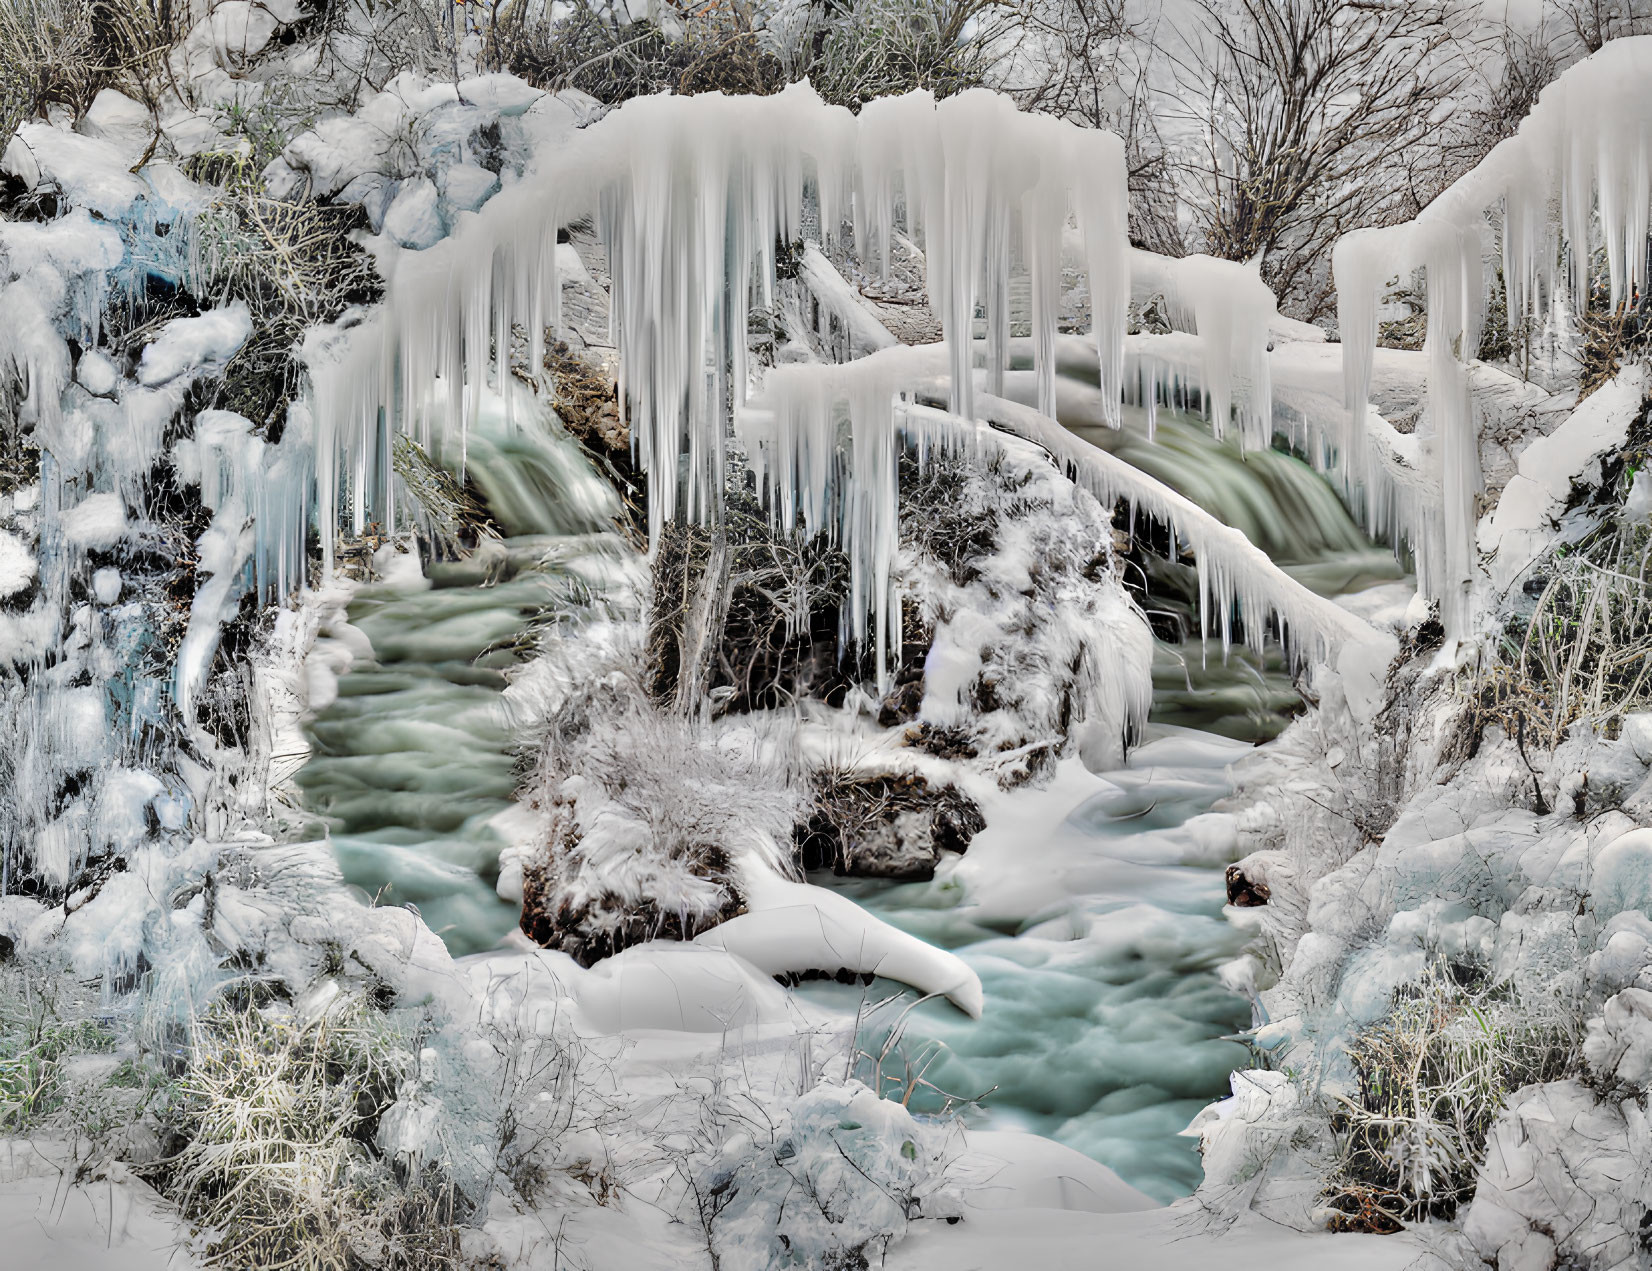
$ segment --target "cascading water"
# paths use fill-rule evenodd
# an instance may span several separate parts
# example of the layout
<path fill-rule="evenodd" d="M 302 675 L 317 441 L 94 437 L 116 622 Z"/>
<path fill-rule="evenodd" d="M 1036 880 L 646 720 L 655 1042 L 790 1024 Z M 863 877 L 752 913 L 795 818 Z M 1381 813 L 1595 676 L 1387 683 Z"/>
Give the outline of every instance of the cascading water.
<path fill-rule="evenodd" d="M 1229 789 L 1226 766 L 1283 728 L 1303 703 L 1277 643 L 1218 656 L 1199 642 L 1198 584 L 1190 566 L 1137 550 L 1126 568 L 1149 568 L 1141 603 L 1174 628 L 1157 641 L 1151 723 L 1123 768 L 1090 785 L 1070 770 L 1004 827 L 990 828 L 932 881 L 895 884 L 818 878 L 895 925 L 958 953 L 980 976 L 987 1000 L 979 1022 L 926 1002 L 905 1021 L 903 1046 L 885 1062 L 897 1079 L 917 1067 L 936 1089 L 918 1088 L 919 1107 L 994 1090 L 985 1103 L 987 1125 L 1031 1129 L 1094 1156 L 1146 1192 L 1167 1201 L 1194 1189 L 1202 1175 L 1193 1142 L 1178 1133 L 1199 1108 L 1226 1090 L 1229 1072 L 1250 1062 L 1249 1052 L 1229 1038 L 1252 1024 L 1251 1005 L 1218 980 L 1217 967 L 1237 952 L 1244 938 L 1222 919 L 1228 828 L 1204 815 Z M 1236 439 L 1216 440 L 1205 420 L 1161 406 L 1149 442 L 1146 410 L 1126 405 L 1119 430 L 1098 416 L 1093 374 L 1065 364 L 1055 383 L 1057 416 L 1070 431 L 1153 475 L 1265 548 L 1279 566 L 1320 595 L 1339 596 L 1402 577 L 1394 553 L 1363 535 L 1326 479 L 1283 450 L 1240 450 Z M 867 993 L 840 985 L 804 984 L 799 992 L 848 1013 L 899 990 L 880 983 Z M 905 997 L 871 1014 L 868 1033 L 882 1037 L 911 1000 Z M 1030 375 L 1012 370 L 1004 390 L 1012 397 L 1031 392 Z"/>
<path fill-rule="evenodd" d="M 1074 465 L 1105 505 L 1119 498 L 1165 524 L 1198 559 L 1183 635 L 1220 634 L 1223 667 L 1236 611 L 1251 616 L 1242 637 L 1260 652 L 1268 645 L 1258 614 L 1274 613 L 1298 653 L 1359 633 L 1361 623 L 1318 597 L 1360 576 L 1393 577 L 1392 561 L 1355 530 L 1328 485 L 1302 463 L 1261 451 L 1270 404 L 1263 335 L 1273 304 L 1252 273 L 1222 261 L 1165 266 L 1213 397 L 1240 407 L 1236 440 L 1225 443 L 1168 410 L 1149 445 L 1145 413 L 1121 404 L 1124 340 L 1117 314 L 1100 313 L 1086 352 L 1093 419 L 1065 410 L 1073 341 L 1055 337 L 1051 286 L 1067 192 L 1052 185 L 1063 141 L 1039 133 L 1047 171 L 1037 180 L 994 146 L 966 154 L 957 126 L 997 112 L 904 101 L 900 117 L 947 134 L 945 181 L 918 150 L 886 155 L 862 118 L 856 143 L 845 121 L 800 96 L 786 103 L 815 167 L 822 225 L 855 172 L 857 242 L 877 244 L 895 218 L 892 174 L 903 173 L 909 215 L 943 265 L 929 276 L 931 299 L 949 332 L 968 330 L 976 296 L 975 261 L 1002 251 L 1010 213 L 941 218 L 958 185 L 1002 168 L 1043 212 L 1025 224 L 1035 303 L 1027 374 L 1018 370 L 1004 299 L 988 285 L 987 374 L 970 374 L 974 342 L 955 337 L 949 351 L 889 348 L 844 366 L 775 367 L 749 402 L 740 331 L 751 293 L 767 290 L 769 229 L 787 226 L 801 183 L 789 160 L 754 174 L 709 151 L 664 185 L 648 173 L 671 170 L 657 154 L 627 177 L 587 145 L 560 166 L 582 192 L 556 206 L 567 215 L 599 187 L 629 399 L 655 518 L 708 516 L 716 500 L 706 474 L 724 466 L 724 394 L 734 398 L 733 430 L 781 527 L 834 534 L 852 561 L 851 626 L 875 634 L 881 667 L 898 646 L 890 629 L 897 434 L 935 449 L 981 449 L 975 414 L 1036 432 L 1055 416 L 1104 448 Z M 928 884 L 847 884 L 848 894 L 895 926 L 960 954 L 981 980 L 990 1002 L 979 1024 L 924 1006 L 911 1032 L 947 1044 L 929 1078 L 966 1097 L 996 1085 L 990 1115 L 1065 1139 L 1167 1200 L 1197 1183 L 1197 1157 L 1177 1133 L 1247 1054 L 1226 1036 L 1250 1024 L 1250 1007 L 1214 975 L 1239 944 L 1220 916 L 1228 845 L 1201 815 L 1228 789 L 1223 770 L 1244 744 L 1159 724 L 1123 769 L 1097 780 L 1071 762 L 1050 790 L 1025 802 Z M 374 653 L 341 680 L 339 699 L 311 725 L 316 752 L 301 780 L 313 804 L 336 818 L 335 840 L 351 880 L 386 901 L 413 902 L 455 950 L 488 948 L 516 915 L 492 889 L 513 767 L 498 695 L 512 651 L 499 647 L 555 589 L 555 573 L 531 567 L 492 587 L 432 571 L 430 590 L 385 586 L 358 591 L 349 616 Z M 322 381 L 323 481 L 350 490 L 358 522 L 384 475 L 377 407 L 424 399 L 404 381 L 408 365 L 438 366 L 444 388 L 401 424 L 472 475 L 492 506 L 514 482 L 476 409 L 505 371 L 489 361 L 513 316 L 554 322 L 558 289 L 540 206 L 528 221 L 518 198 L 491 225 L 529 227 L 506 236 L 476 223 L 444 258 L 418 264 L 381 341 L 369 331 Z M 1122 297 L 1109 195 L 1086 185 L 1077 198 L 1098 300 Z M 710 230 L 679 207 L 684 182 L 711 191 L 734 225 L 754 216 L 760 232 L 686 266 Z M 457 314 L 420 302 L 421 289 L 474 258 L 473 291 Z M 1188 682 L 1173 708 L 1203 722 L 1242 715 L 1213 690 Z M 1295 703 L 1276 653 L 1261 713 Z M 1260 533 L 1294 499 L 1311 509 L 1293 536 Z M 524 264 L 531 294 L 497 281 L 496 253 Z M 662 291 L 642 271 L 665 250 L 679 263 Z M 827 1007 L 849 1007 L 853 991 L 821 985 L 802 990 Z M 508 542 L 510 567 L 530 563 L 543 544 Z M 725 125 L 751 124 L 731 105 Z M 918 403 L 944 401 L 963 419 Z"/>
<path fill-rule="evenodd" d="M 383 904 L 412 904 L 456 954 L 490 949 L 518 923 L 520 905 L 502 900 L 496 890 L 501 852 L 511 840 L 495 823 L 510 810 L 519 781 L 515 732 L 502 699 L 508 669 L 521 663 L 536 625 L 551 621 L 580 622 L 600 605 L 623 603 L 636 592 L 641 561 L 611 529 L 618 502 L 572 441 L 551 431 L 528 399 L 510 409 L 491 395 L 469 435 L 463 470 L 502 537 L 461 561 L 436 562 L 357 589 L 349 600 L 348 623 L 369 647 L 337 682 L 337 697 L 307 723 L 312 755 L 297 779 L 309 807 L 327 819 L 345 879 Z M 436 455 L 459 471 L 457 454 Z"/>
<path fill-rule="evenodd" d="M 1405 572 L 1392 549 L 1375 544 L 1357 525 L 1328 481 L 1295 455 L 1276 449 L 1243 449 L 1235 437 L 1215 438 L 1206 420 L 1179 407 L 1124 405 L 1121 428 L 1110 427 L 1101 409 L 1093 366 L 1071 359 L 1062 365 L 1056 383 L 1058 421 L 1073 434 L 1143 471 L 1244 534 L 1285 573 L 1316 594 L 1330 598 L 1401 578 Z M 1200 584 L 1195 569 L 1168 554 L 1161 527 L 1144 517 L 1133 517 L 1125 574 L 1156 631 L 1152 720 L 1203 729 L 1249 741 L 1265 741 L 1278 733 L 1303 706 L 1287 659 L 1276 645 L 1232 651 L 1222 658 L 1210 657 L 1200 641 Z M 1006 393 L 1025 401 L 1031 390 L 1029 373 L 1017 369 L 1007 377 Z"/>

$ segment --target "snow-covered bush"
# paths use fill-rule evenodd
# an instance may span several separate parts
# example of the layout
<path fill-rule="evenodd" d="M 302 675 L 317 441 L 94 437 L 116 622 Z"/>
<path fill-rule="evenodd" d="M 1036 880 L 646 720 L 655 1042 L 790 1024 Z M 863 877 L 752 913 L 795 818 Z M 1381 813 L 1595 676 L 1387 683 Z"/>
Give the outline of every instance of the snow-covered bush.
<path fill-rule="evenodd" d="M 793 873 L 789 844 L 805 801 L 786 768 L 757 737 L 658 707 L 642 691 L 631 670 L 610 667 L 603 678 L 570 695 L 547 717 L 533 800 L 541 814 L 540 846 L 522 860 L 523 928 L 540 943 L 563 949 L 586 964 L 652 938 L 688 939 L 738 912 L 742 904 L 742 871 L 749 867 L 783 877 Z"/>
<path fill-rule="evenodd" d="M 258 177 L 237 154 L 198 155 L 190 166 L 198 175 L 216 177 L 214 196 L 195 223 L 197 275 L 192 284 L 204 299 L 248 304 L 254 334 L 227 368 L 222 387 L 214 386 L 211 405 L 241 413 L 265 431 L 277 428 L 288 402 L 298 396 L 301 380 L 297 351 L 307 328 L 337 319 L 348 305 L 375 300 L 380 289 L 370 258 L 350 237 L 362 218 L 356 209 L 271 197 Z"/>
<path fill-rule="evenodd" d="M 903 500 L 900 581 L 929 640 L 920 680 L 906 691 L 916 698 L 914 742 L 923 747 L 980 758 L 1006 785 L 1041 772 L 1059 755 L 1075 750 L 1097 771 L 1118 761 L 1136 726 L 1145 719 L 1152 652 L 1150 629 L 1116 576 L 1110 515 L 1092 497 L 1064 477 L 1041 451 L 1006 437 L 980 459 L 932 457 L 922 476 L 911 465 Z"/>
<path fill-rule="evenodd" d="M 824 1271 L 858 1271 L 882 1265 L 884 1254 L 916 1218 L 959 1218 L 961 1205 L 946 1170 L 957 1149 L 955 1125 L 916 1118 L 902 1105 L 856 1083 L 817 1086 L 798 1098 L 773 1126 L 754 1126 L 726 1142 L 716 1159 L 693 1179 L 690 1191 L 716 1267 L 724 1271 L 770 1271 L 777 1268 L 809 1268 Z"/>

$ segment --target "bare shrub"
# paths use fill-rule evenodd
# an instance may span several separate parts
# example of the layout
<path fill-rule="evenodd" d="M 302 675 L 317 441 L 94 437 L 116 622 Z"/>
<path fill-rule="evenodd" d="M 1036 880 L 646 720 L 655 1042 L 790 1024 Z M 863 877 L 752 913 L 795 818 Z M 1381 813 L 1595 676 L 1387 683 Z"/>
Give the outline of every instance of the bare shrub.
<path fill-rule="evenodd" d="M 650 617 L 648 666 L 655 698 L 684 707 L 697 702 L 701 693 L 717 692 L 726 711 L 744 711 L 781 705 L 811 694 L 837 704 L 854 680 L 853 658 L 840 665 L 843 639 L 842 610 L 848 599 L 849 566 L 843 551 L 824 537 L 777 530 L 755 497 L 746 491 L 726 491 L 723 523 L 716 527 L 675 524 L 666 526 L 654 562 L 654 602 Z"/>
<path fill-rule="evenodd" d="M 993 66 L 992 79 L 1012 95 L 1023 109 L 1057 115 L 1089 127 L 1114 131 L 1124 140 L 1130 195 L 1130 238 L 1136 246 L 1178 257 L 1187 251 L 1177 213 L 1177 196 L 1170 153 L 1159 127 L 1160 108 L 1151 87 L 1151 71 L 1158 61 L 1158 14 L 1148 19 L 1128 0 L 1022 0 L 1014 6 L 1014 19 L 1002 35 L 1003 57 Z"/>
<path fill-rule="evenodd" d="M 1652 15 L 1640 0 L 1558 0 L 1556 8 L 1585 53 L 1597 52 L 1609 39 L 1652 33 Z"/>
<path fill-rule="evenodd" d="M 1327 1188 L 1328 1203 L 1340 1215 L 1331 1224 L 1337 1230 L 1391 1232 L 1431 1216 L 1450 1218 L 1473 1194 L 1488 1134 L 1509 1093 L 1531 1083 L 1555 1080 L 1577 1067 L 1582 1024 L 1574 1008 L 1560 1001 L 1534 1001 L 1520 997 L 1510 985 L 1484 986 L 1435 965 L 1420 981 L 1400 989 L 1388 1014 L 1352 1036 L 1346 1048 L 1356 1075 L 1354 1097 L 1340 1096 L 1332 1125 L 1338 1136 L 1338 1160 Z"/>
<path fill-rule="evenodd" d="M 229 1268 L 395 1268 L 413 1271 L 459 1265 L 458 1222 L 467 1200 L 437 1174 L 421 1171 L 400 1179 L 372 1147 L 379 1121 L 414 1068 L 413 1054 L 378 1013 L 358 999 L 341 998 L 314 1016 L 217 1007 L 195 1025 L 189 1065 L 177 1082 L 169 1129 L 182 1146 L 148 1171 L 191 1220 L 218 1233 L 207 1252 L 214 1265 Z"/>
<path fill-rule="evenodd" d="M 1312 321 L 1331 310 L 1331 288 L 1325 264 L 1334 239 L 1351 228 L 1405 218 L 1417 209 L 1404 177 L 1409 161 L 1429 148 L 1436 110 L 1462 85 L 1468 71 L 1455 53 L 1464 24 L 1452 0 L 1402 5 L 1371 5 L 1349 0 L 1201 0 L 1204 34 L 1191 37 L 1191 54 L 1175 59 L 1179 92 L 1167 107 L 1199 131 L 1201 152 L 1183 161 L 1187 200 L 1210 253 L 1230 260 L 1260 260 L 1263 277 L 1281 298 L 1281 308 Z"/>
<path fill-rule="evenodd" d="M 0 8 L 0 143 L 25 119 L 44 116 L 53 105 L 67 108 L 77 115 L 82 114 L 109 78 L 95 47 L 89 6 L 76 0 L 10 0 Z"/>

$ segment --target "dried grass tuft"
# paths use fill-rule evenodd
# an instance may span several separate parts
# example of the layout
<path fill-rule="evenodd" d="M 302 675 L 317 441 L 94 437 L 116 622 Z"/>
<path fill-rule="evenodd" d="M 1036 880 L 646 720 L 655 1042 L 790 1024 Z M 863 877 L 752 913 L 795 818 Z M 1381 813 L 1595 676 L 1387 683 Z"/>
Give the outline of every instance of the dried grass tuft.
<path fill-rule="evenodd" d="M 372 1147 L 379 1122 L 413 1069 L 413 1056 L 369 1005 L 342 998 L 317 1018 L 217 1008 L 197 1024 L 188 1068 L 177 1082 L 170 1129 L 182 1146 L 150 1171 L 164 1190 L 198 1226 L 216 1234 L 207 1251 L 214 1266 L 239 1269 L 299 1268 L 308 1271 L 372 1267 L 410 1271 L 461 1266 L 458 1224 L 467 1201 L 436 1176 L 399 1177 Z"/>
<path fill-rule="evenodd" d="M 1430 1217 L 1450 1218 L 1474 1193 L 1487 1136 L 1509 1093 L 1530 1083 L 1554 1080 L 1577 1069 L 1581 1030 L 1577 1012 L 1559 1000 L 1533 1002 L 1507 984 L 1489 986 L 1435 964 L 1419 982 L 1402 987 L 1387 1015 L 1353 1035 L 1346 1048 L 1357 1079 L 1352 1096 L 1340 1095 L 1332 1124 L 1338 1138 L 1338 1160 L 1326 1192 L 1335 1230 L 1389 1233 Z"/>

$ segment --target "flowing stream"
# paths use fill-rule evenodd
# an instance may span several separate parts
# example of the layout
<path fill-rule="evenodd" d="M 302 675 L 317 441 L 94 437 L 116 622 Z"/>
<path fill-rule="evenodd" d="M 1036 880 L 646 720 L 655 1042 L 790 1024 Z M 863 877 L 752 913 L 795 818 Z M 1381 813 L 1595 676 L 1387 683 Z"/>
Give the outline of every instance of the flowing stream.
<path fill-rule="evenodd" d="M 328 820 L 344 878 L 384 904 L 413 904 L 456 955 L 493 948 L 517 923 L 519 909 L 496 895 L 499 855 L 506 843 L 493 822 L 509 809 L 520 775 L 502 697 L 506 670 L 524 660 L 537 624 L 587 615 L 596 600 L 639 568 L 635 554 L 610 530 L 618 501 L 571 441 L 547 429 L 526 408 L 514 419 L 492 400 L 469 435 L 463 470 L 503 534 L 467 559 L 426 565 L 427 581 L 364 585 L 353 596 L 347 617 L 372 645 L 373 658 L 357 661 L 339 681 L 337 699 L 307 724 L 312 753 L 298 779 L 309 807 Z"/>
<path fill-rule="evenodd" d="M 1200 1179 L 1196 1148 L 1178 1133 L 1250 1057 L 1230 1036 L 1250 1024 L 1250 1004 L 1221 986 L 1215 969 L 1239 949 L 1239 936 L 1221 917 L 1231 845 L 1221 819 L 1203 815 L 1230 789 L 1226 767 L 1252 744 L 1275 735 L 1301 703 L 1279 659 L 1206 651 L 1192 634 L 1192 569 L 1132 551 L 1160 640 L 1152 724 L 1122 770 L 1099 779 L 1068 761 L 1046 789 L 1008 793 L 987 809 L 990 827 L 928 882 L 898 884 L 817 876 L 892 924 L 960 954 L 981 976 L 987 1001 L 981 1021 L 970 1021 L 945 1002 L 926 1002 L 905 1015 L 903 1042 L 881 1061 L 885 1084 L 910 1081 L 916 1107 L 982 1095 L 989 1124 L 1030 1128 L 1082 1150 L 1162 1201 L 1189 1193 Z M 578 614 L 637 561 L 610 532 L 614 501 L 574 448 L 533 421 L 513 424 L 497 411 L 474 428 L 465 469 L 506 536 L 478 560 L 430 566 L 428 583 L 363 586 L 348 613 L 374 650 L 340 679 L 338 699 L 309 724 L 313 754 L 299 779 L 311 808 L 329 820 L 345 876 L 384 903 L 413 903 L 456 953 L 491 948 L 515 923 L 516 911 L 493 892 L 502 840 L 494 826 L 519 778 L 501 698 L 505 671 L 527 652 L 535 623 Z M 1153 444 L 1137 411 L 1119 433 L 1064 419 L 1075 431 L 1135 462 L 1247 533 L 1306 584 L 1330 595 L 1401 576 L 1397 563 L 1358 532 L 1331 489 L 1300 460 L 1279 452 L 1245 455 L 1213 440 L 1202 421 L 1161 409 Z M 822 1008 L 849 1015 L 902 993 L 898 985 L 855 986 L 820 980 L 797 990 Z M 909 992 L 868 1017 L 865 1037 L 883 1037 L 912 1000 Z"/>

